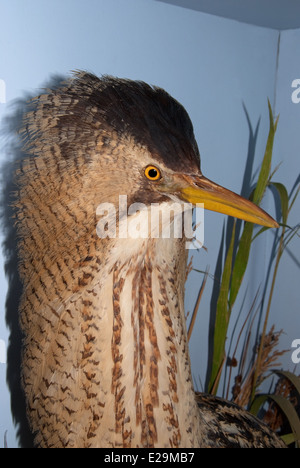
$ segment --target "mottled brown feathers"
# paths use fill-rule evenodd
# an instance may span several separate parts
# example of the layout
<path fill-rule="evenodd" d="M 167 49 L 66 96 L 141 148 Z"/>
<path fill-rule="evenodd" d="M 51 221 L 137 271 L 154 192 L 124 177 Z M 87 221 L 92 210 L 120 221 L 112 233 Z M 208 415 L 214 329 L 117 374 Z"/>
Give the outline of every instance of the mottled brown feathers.
<path fill-rule="evenodd" d="M 284 448 L 285 444 L 278 438 L 274 434 L 268 427 L 248 412 L 238 406 L 223 399 L 211 395 L 201 394 L 197 394 L 197 400 L 202 418 L 207 424 L 206 429 L 207 433 L 207 437 L 206 441 L 207 447 L 218 448 Z"/>
<path fill-rule="evenodd" d="M 73 152 L 80 153 L 86 158 L 91 157 L 96 145 L 109 146 L 114 132 L 119 139 L 133 138 L 136 143 L 146 147 L 152 154 L 163 155 L 165 164 L 172 168 L 176 165 L 180 168 L 185 169 L 190 165 L 195 169 L 199 168 L 200 160 L 197 145 L 194 137 L 192 124 L 186 111 L 180 104 L 161 88 L 151 86 L 141 81 L 135 81 L 104 76 L 100 79 L 91 74 L 83 72 L 76 72 L 74 77 L 57 88 L 39 96 L 31 102 L 32 109 L 28 115 L 25 125 L 25 139 L 30 136 L 27 147 L 32 152 L 49 150 L 53 152 L 58 151 L 62 153 L 62 159 L 73 158 Z"/>

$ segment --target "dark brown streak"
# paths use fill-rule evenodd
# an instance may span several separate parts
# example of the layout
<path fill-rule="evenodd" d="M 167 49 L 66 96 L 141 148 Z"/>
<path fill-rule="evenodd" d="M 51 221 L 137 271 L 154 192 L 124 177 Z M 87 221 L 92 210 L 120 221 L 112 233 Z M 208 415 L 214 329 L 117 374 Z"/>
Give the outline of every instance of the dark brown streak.
<path fill-rule="evenodd" d="M 116 264 L 113 274 L 113 322 L 112 347 L 113 366 L 112 373 L 112 383 L 111 390 L 115 397 L 115 434 L 122 433 L 124 438 L 124 421 L 126 417 L 126 411 L 124 407 L 124 399 L 125 387 L 122 387 L 121 376 L 122 378 L 122 366 L 123 356 L 120 352 L 121 339 L 121 335 L 123 323 L 121 316 L 120 303 L 120 297 L 124 284 L 124 279 L 118 277 L 119 271 L 120 269 L 118 264 Z"/>

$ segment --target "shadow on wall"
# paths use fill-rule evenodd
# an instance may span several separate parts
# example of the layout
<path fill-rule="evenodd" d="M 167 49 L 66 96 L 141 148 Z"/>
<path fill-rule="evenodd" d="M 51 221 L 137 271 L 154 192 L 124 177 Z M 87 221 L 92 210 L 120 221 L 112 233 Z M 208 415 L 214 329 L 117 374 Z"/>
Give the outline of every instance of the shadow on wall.
<path fill-rule="evenodd" d="M 3 150 L 5 155 L 5 161 L 1 168 L 1 184 L 3 188 L 0 210 L 1 214 L 1 227 L 4 234 L 3 250 L 5 259 L 5 271 L 8 281 L 8 290 L 6 300 L 6 322 L 10 331 L 10 335 L 7 353 L 7 382 L 11 396 L 11 410 L 14 422 L 17 428 L 17 436 L 21 448 L 32 448 L 34 438 L 27 420 L 25 398 L 21 383 L 21 368 L 22 334 L 19 324 L 18 310 L 22 292 L 22 286 L 18 273 L 18 262 L 16 230 L 14 224 L 14 194 L 18 189 L 14 181 L 14 175 L 19 165 L 20 160 L 26 158 L 26 154 L 22 151 L 20 138 L 18 134 L 22 126 L 22 119 L 29 100 L 34 98 L 36 94 L 28 94 L 12 103 L 10 114 L 3 119 L 1 134 L 5 142 Z M 66 78 L 61 76 L 53 76 L 47 83 L 45 87 L 54 88 Z"/>

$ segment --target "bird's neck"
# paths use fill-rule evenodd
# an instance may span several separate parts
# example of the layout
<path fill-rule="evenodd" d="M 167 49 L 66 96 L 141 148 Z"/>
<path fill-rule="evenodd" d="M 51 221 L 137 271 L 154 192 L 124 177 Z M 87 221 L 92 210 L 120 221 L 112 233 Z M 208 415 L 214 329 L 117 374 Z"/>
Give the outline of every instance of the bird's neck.
<path fill-rule="evenodd" d="M 21 308 L 21 318 L 26 337 L 24 352 L 23 378 L 33 430 L 38 434 L 36 441 L 43 446 L 98 447 L 198 447 L 201 440 L 199 414 L 195 399 L 192 382 L 183 303 L 186 265 L 186 253 L 183 239 L 111 239 L 109 245 L 94 243 L 88 238 L 88 251 L 70 250 L 69 260 L 66 254 L 37 264 L 38 275 L 27 276 L 27 285 Z M 78 253 L 82 260 L 75 260 Z"/>
<path fill-rule="evenodd" d="M 105 357 L 102 361 L 107 373 L 107 391 L 109 395 L 109 407 L 113 409 L 110 422 L 115 445 L 151 447 L 159 446 L 172 447 L 195 447 L 200 440 L 199 431 L 198 411 L 193 391 L 183 303 L 186 265 L 186 256 L 182 240 L 159 239 L 141 240 L 126 241 L 126 251 L 121 240 L 116 241 L 114 248 L 110 250 L 110 259 L 106 268 L 107 273 L 100 293 L 110 310 L 106 317 L 107 324 L 105 329 L 106 343 Z"/>

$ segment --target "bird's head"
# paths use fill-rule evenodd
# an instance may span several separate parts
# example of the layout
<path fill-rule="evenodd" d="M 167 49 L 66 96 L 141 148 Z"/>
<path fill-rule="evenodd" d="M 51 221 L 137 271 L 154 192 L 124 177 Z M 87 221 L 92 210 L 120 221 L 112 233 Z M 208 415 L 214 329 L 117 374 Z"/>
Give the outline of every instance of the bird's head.
<path fill-rule="evenodd" d="M 128 195 L 128 203 L 141 202 L 147 205 L 165 202 L 171 200 L 188 202 L 193 204 L 202 203 L 206 209 L 219 212 L 269 227 L 278 227 L 277 223 L 266 213 L 256 205 L 204 177 L 200 169 L 200 156 L 190 119 L 184 107 L 163 90 L 141 82 L 104 76 L 100 79 L 89 73 L 77 72 L 72 79 L 48 94 L 36 98 L 34 111 L 28 114 L 26 129 L 30 153 L 43 154 L 46 170 L 53 167 L 52 178 L 60 183 L 58 194 L 68 190 L 68 197 L 74 204 L 74 197 L 83 200 L 87 207 L 92 198 L 94 205 L 104 202 L 117 202 L 117 195 L 124 194 Z M 44 198 L 50 199 L 51 184 L 49 189 Z"/>
<path fill-rule="evenodd" d="M 103 110 L 106 122 L 114 131 L 118 140 L 122 141 L 121 148 L 127 148 L 125 158 L 121 156 L 116 160 L 119 165 L 118 178 L 132 195 L 131 201 L 139 201 L 147 204 L 161 202 L 167 199 L 175 200 L 197 204 L 204 204 L 204 208 L 210 210 L 222 213 L 268 227 L 278 227 L 277 222 L 264 211 L 255 204 L 215 183 L 203 176 L 200 167 L 200 157 L 190 118 L 183 106 L 162 89 L 157 87 L 152 87 L 142 82 L 105 77 L 102 81 L 99 103 Z M 115 190 L 120 191 L 120 184 L 116 183 Z"/>

